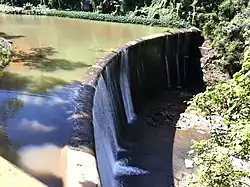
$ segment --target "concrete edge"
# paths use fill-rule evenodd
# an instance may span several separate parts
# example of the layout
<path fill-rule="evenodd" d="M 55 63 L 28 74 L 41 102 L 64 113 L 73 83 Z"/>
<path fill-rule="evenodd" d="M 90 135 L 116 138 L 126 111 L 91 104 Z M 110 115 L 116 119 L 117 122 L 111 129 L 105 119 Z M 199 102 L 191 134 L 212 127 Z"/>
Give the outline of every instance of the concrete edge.
<path fill-rule="evenodd" d="M 3 187 L 49 187 L 47 186 L 32 176 L 28 174 L 21 169 L 16 166 L 5 159 L 1 157 L 0 158 L 0 186 Z"/>

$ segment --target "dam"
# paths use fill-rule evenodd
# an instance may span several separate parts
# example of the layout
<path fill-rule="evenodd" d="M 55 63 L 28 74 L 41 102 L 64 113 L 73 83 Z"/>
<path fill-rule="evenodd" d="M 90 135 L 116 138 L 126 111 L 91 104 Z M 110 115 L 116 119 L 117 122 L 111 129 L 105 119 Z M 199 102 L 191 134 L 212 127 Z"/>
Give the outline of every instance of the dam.
<path fill-rule="evenodd" d="M 64 181 L 64 174 L 69 181 L 69 186 L 83 186 L 89 183 L 96 186 L 97 179 L 103 187 L 114 187 L 153 186 L 158 187 L 174 185 L 174 175 L 183 169 L 184 156 L 189 149 L 191 139 L 202 138 L 201 135 L 191 130 L 184 133 L 176 129 L 175 125 L 187 106 L 184 102 L 204 89 L 200 60 L 201 54 L 199 48 L 202 43 L 202 38 L 199 32 L 194 30 L 184 30 L 171 33 L 164 33 L 141 37 L 161 31 L 159 28 L 135 26 L 117 26 L 120 24 L 102 25 L 107 35 L 103 35 L 95 22 L 79 20 L 65 20 L 57 18 L 34 17 L 2 15 L 1 20 L 2 36 L 12 39 L 18 53 L 1 78 L 1 85 L 2 119 L 4 132 L 2 156 L 14 163 L 47 185 L 53 187 L 67 186 Z M 56 34 L 51 37 L 44 36 L 35 40 L 34 29 L 41 34 L 48 29 Z M 97 33 L 88 33 L 79 25 L 92 26 Z M 16 27 L 21 30 L 17 33 L 10 33 Z M 67 160 L 62 156 L 64 149 L 67 155 Z M 91 40 L 87 40 L 89 34 L 93 35 Z M 30 28 L 32 24 L 37 24 L 36 28 Z M 66 43 L 60 38 L 66 38 Z M 181 93 L 188 93 L 185 97 Z M 78 28 L 72 31 L 73 26 Z M 31 33 L 26 36 L 27 30 Z M 19 22 L 23 24 L 17 26 Z"/>

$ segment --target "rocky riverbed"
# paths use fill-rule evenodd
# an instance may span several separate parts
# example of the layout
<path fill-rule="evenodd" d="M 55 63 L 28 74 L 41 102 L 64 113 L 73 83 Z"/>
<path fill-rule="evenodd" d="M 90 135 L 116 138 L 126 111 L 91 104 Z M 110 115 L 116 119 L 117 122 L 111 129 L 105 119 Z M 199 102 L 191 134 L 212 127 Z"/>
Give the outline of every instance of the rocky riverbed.
<path fill-rule="evenodd" d="M 195 93 L 190 93 L 180 90 L 169 90 L 162 93 L 154 99 L 148 105 L 144 107 L 144 111 L 145 117 L 141 118 L 146 121 L 145 131 L 142 127 L 140 132 L 141 134 L 145 133 L 146 135 L 139 138 L 151 139 L 149 140 L 154 142 L 154 147 L 159 151 L 156 153 L 154 153 L 154 158 L 158 160 L 164 165 L 164 157 L 161 155 L 167 154 L 165 149 L 171 149 L 172 154 L 172 169 L 174 180 L 173 182 L 175 187 L 188 187 L 191 182 L 195 180 L 196 167 L 192 159 L 189 154 L 191 150 L 192 140 L 196 140 L 197 141 L 209 138 L 209 130 L 211 126 L 210 121 L 204 117 L 194 113 L 188 112 L 187 108 L 188 106 L 187 102 L 192 98 Z M 173 141 L 173 148 L 164 147 L 162 150 L 162 147 L 167 138 L 169 141 Z M 173 140 L 169 140 L 169 131 L 173 131 Z M 219 120 L 220 118 L 215 116 L 214 119 Z M 157 137 L 154 137 L 154 134 L 157 134 Z M 167 168 L 168 163 L 165 163 Z M 171 187 L 173 186 L 169 184 Z"/>

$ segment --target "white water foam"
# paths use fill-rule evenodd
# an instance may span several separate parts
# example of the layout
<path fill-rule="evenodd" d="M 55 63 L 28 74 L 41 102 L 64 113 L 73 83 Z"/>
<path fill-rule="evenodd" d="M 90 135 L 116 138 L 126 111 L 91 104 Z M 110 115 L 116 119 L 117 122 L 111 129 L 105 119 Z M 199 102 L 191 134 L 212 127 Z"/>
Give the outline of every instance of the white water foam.
<path fill-rule="evenodd" d="M 128 166 L 128 159 L 123 159 L 116 161 L 116 162 L 114 166 L 114 169 L 115 173 L 114 173 L 116 177 L 123 176 L 138 175 L 142 175 L 149 174 L 149 172 L 147 171 L 136 167 Z"/>

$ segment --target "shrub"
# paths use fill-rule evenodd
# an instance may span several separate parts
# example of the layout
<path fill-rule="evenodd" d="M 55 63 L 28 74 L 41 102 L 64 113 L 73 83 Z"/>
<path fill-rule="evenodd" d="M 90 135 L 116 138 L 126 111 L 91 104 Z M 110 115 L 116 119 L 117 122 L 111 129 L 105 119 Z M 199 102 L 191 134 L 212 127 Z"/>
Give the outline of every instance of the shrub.
<path fill-rule="evenodd" d="M 0 70 L 4 69 L 9 63 L 10 62 L 10 58 L 11 52 L 8 50 L 4 48 L 0 48 Z"/>
<path fill-rule="evenodd" d="M 227 187 L 250 186 L 243 181 L 244 177 L 249 177 L 249 170 L 243 167 L 243 168 L 233 166 L 233 158 L 240 159 L 245 162 L 250 160 L 250 79 L 250 49 L 249 45 L 250 39 L 250 33 L 247 29 L 244 34 L 245 42 L 244 56 L 242 69 L 233 76 L 233 79 L 226 81 L 208 89 L 203 93 L 197 95 L 193 100 L 191 107 L 195 107 L 198 111 L 203 113 L 207 116 L 218 115 L 223 119 L 219 125 L 216 125 L 212 119 L 211 122 L 213 125 L 211 131 L 211 139 L 198 142 L 194 142 L 193 147 L 195 151 L 194 158 L 196 163 L 199 167 L 198 174 L 198 182 L 194 185 L 199 186 L 208 186 Z"/>
<path fill-rule="evenodd" d="M 101 21 L 114 22 L 123 23 L 138 24 L 154 26 L 166 27 L 185 28 L 189 26 L 188 22 L 182 21 L 176 21 L 171 19 L 167 20 L 148 19 L 140 17 L 119 16 L 115 16 L 108 14 L 104 14 L 88 12 L 76 11 L 69 11 L 59 10 L 44 8 L 34 7 L 30 9 L 19 8 L 6 6 L 0 6 L 0 11 L 3 12 L 10 14 L 19 14 L 38 15 L 42 15 L 60 17 L 64 17 L 82 19 L 96 20 Z"/>

